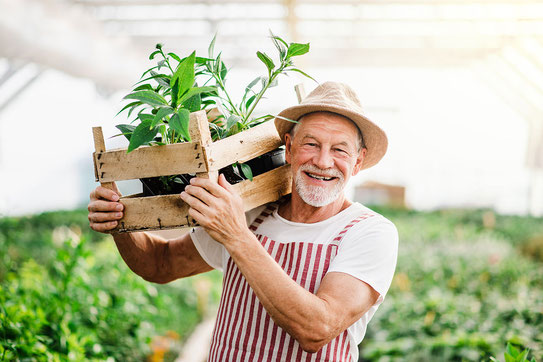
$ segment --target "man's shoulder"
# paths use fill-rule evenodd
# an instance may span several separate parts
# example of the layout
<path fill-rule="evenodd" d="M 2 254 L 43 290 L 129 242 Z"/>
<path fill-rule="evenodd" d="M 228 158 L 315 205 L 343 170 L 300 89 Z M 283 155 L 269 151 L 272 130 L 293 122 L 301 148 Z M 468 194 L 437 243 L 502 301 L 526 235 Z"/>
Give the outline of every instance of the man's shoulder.
<path fill-rule="evenodd" d="M 363 229 L 367 232 L 372 230 L 377 231 L 384 233 L 393 233 L 397 234 L 397 229 L 393 222 L 383 215 L 376 211 L 358 202 L 354 202 L 351 206 L 353 209 L 353 215 L 357 216 L 353 220 L 357 225 L 353 228 L 359 230 Z"/>

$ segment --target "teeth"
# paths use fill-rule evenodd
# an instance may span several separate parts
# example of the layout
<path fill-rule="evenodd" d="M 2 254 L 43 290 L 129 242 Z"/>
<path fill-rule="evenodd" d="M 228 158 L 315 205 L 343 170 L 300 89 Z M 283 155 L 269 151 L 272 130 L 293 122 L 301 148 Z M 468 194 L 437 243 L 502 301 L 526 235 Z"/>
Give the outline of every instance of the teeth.
<path fill-rule="evenodd" d="M 323 180 L 328 181 L 333 179 L 333 177 L 325 177 L 319 176 L 312 174 L 310 174 L 308 173 L 309 176 L 316 179 L 321 180 Z"/>

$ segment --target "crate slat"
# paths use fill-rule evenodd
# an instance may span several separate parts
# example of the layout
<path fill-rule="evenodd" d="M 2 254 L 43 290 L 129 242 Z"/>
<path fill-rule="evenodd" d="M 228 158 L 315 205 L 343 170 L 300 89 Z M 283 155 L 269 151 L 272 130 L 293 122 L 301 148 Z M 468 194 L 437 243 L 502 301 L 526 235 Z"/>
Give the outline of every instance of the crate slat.
<path fill-rule="evenodd" d="M 103 182 L 125 180 L 159 176 L 200 172 L 206 172 L 206 167 L 202 148 L 199 142 L 183 143 L 162 146 L 143 146 L 127 153 L 125 149 L 102 152 L 98 152 L 94 154 L 97 171 L 98 181 Z"/>
<path fill-rule="evenodd" d="M 156 230 L 189 227 L 197 224 L 188 217 L 188 205 L 181 200 L 178 194 L 161 196 L 141 197 L 134 195 L 122 198 L 121 202 L 125 207 L 124 218 L 120 220 L 119 227 L 113 232 L 130 232 L 142 230 Z M 255 177 L 252 181 L 246 180 L 233 186 L 243 199 L 245 212 L 261 205 L 274 201 L 291 192 L 291 182 L 290 165 L 285 165 Z"/>
<path fill-rule="evenodd" d="M 210 170 L 218 170 L 236 162 L 245 162 L 280 147 L 282 143 L 274 124 L 273 119 L 250 129 L 221 140 L 213 142 L 206 151 Z"/>

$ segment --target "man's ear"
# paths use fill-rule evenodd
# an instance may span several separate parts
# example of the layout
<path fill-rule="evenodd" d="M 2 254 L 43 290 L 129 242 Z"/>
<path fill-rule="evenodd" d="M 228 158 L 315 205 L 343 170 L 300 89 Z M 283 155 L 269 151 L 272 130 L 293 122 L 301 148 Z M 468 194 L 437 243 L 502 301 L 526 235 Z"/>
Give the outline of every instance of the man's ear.
<path fill-rule="evenodd" d="M 352 176 L 355 176 L 361 169 L 368 149 L 364 148 L 359 152 L 355 166 L 353 169 Z"/>
<path fill-rule="evenodd" d="M 285 145 L 285 159 L 286 163 L 290 163 L 291 159 L 291 154 L 292 138 L 289 132 L 284 135 Z"/>

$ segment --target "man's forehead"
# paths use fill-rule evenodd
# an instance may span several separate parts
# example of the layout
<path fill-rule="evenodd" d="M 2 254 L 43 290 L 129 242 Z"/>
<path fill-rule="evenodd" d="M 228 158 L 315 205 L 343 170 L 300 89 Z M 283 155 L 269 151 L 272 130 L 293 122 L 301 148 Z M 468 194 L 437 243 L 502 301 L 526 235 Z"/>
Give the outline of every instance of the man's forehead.
<path fill-rule="evenodd" d="M 296 128 L 301 130 L 302 128 L 304 136 L 308 134 L 316 133 L 315 131 L 319 128 L 319 124 L 327 128 L 332 131 L 337 131 L 350 136 L 358 137 L 358 128 L 354 122 L 348 118 L 341 115 L 330 112 L 316 112 L 305 115 L 299 119 L 299 123 Z"/>

